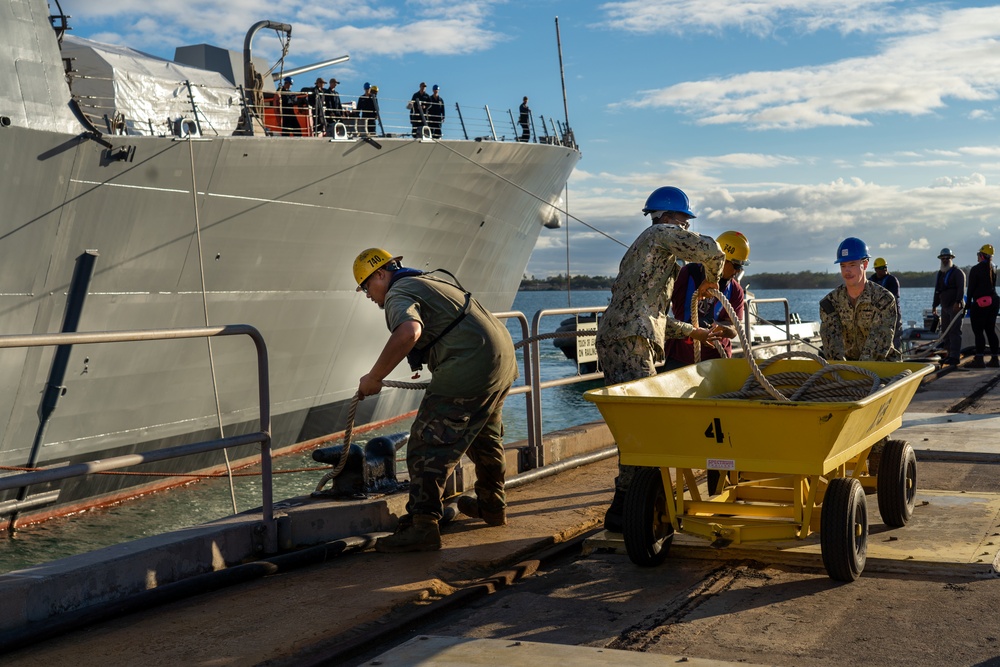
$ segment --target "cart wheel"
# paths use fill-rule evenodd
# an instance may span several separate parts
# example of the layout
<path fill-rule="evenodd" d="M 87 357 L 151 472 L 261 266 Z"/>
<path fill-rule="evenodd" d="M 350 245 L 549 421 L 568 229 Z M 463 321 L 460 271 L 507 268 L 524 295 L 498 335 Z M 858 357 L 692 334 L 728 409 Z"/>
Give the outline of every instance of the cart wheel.
<path fill-rule="evenodd" d="M 630 560 L 637 565 L 649 567 L 659 565 L 667 556 L 673 537 L 673 528 L 667 519 L 666 500 L 660 468 L 643 467 L 636 472 L 626 493 L 623 521 L 623 538 Z"/>
<path fill-rule="evenodd" d="M 877 488 L 878 505 L 880 513 L 885 524 L 892 527 L 901 527 L 906 525 L 914 510 L 917 485 L 916 457 L 913 448 L 906 440 L 889 440 L 886 444 L 878 469 Z"/>
<path fill-rule="evenodd" d="M 868 530 L 867 509 L 864 490 L 860 482 L 853 478 L 835 478 L 830 481 L 824 497 L 821 514 L 820 531 L 821 548 L 824 565 L 830 577 L 839 581 L 855 581 L 863 570 L 866 562 Z"/>

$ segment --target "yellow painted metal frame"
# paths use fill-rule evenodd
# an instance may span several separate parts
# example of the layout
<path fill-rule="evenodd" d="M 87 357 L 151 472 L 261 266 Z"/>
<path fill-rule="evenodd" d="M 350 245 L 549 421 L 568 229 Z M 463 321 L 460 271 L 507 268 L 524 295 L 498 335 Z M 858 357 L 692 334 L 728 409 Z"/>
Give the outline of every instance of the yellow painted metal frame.
<path fill-rule="evenodd" d="M 802 539 L 819 530 L 822 502 L 829 480 L 839 477 L 856 477 L 868 492 L 877 489 L 877 471 L 868 471 L 868 457 L 873 447 L 901 425 L 902 415 L 923 377 L 933 369 L 924 363 L 850 362 L 889 378 L 908 368 L 913 374 L 859 401 L 830 403 L 716 399 L 712 396 L 740 389 L 750 371 L 745 360 L 721 358 L 644 379 L 586 392 L 585 398 L 597 404 L 615 437 L 623 464 L 660 468 L 666 495 L 666 518 L 676 530 L 698 535 L 723 545 L 757 541 Z M 717 496 L 703 498 L 694 473 L 723 463 L 730 479 Z M 768 368 L 769 374 L 788 371 L 813 372 L 820 366 L 814 361 L 778 361 Z"/>

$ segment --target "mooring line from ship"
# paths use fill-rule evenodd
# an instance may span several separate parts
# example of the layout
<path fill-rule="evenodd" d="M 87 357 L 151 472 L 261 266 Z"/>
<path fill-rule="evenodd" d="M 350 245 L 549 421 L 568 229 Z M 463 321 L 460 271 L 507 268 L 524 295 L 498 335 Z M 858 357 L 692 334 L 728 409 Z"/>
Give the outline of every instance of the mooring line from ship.
<path fill-rule="evenodd" d="M 450 151 L 465 160 L 489 173 L 504 182 L 516 188 L 526 194 L 551 207 L 560 213 L 582 224 L 593 231 L 626 248 L 630 245 L 617 239 L 605 232 L 573 215 L 566 210 L 541 197 L 509 179 L 447 145 L 440 141 L 436 141 L 438 145 Z"/>
<path fill-rule="evenodd" d="M 193 139 L 190 135 L 186 138 L 189 146 L 191 170 L 193 210 L 198 251 L 201 286 L 203 299 L 204 324 L 207 328 L 210 324 L 207 297 L 207 293 L 198 201 Z M 208 336 L 207 341 L 211 375 L 217 415 L 220 438 L 225 438 L 217 378 L 214 360 L 212 341 Z M 232 507 L 234 516 L 238 512 L 232 468 L 227 449 L 223 448 L 224 460 L 228 476 Z"/>

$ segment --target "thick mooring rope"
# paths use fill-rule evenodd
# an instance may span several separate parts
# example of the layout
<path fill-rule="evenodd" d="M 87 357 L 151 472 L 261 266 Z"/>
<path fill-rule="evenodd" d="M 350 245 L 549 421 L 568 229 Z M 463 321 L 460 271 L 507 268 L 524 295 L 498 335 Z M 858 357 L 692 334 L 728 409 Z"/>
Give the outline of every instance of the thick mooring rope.
<path fill-rule="evenodd" d="M 890 378 L 883 379 L 870 370 L 844 363 L 830 363 L 818 356 L 807 352 L 787 352 L 776 355 L 758 366 L 750 350 L 746 334 L 732 306 L 720 291 L 711 288 L 708 293 L 717 298 L 728 314 L 735 327 L 751 372 L 741 390 L 712 397 L 726 399 L 765 399 L 769 397 L 782 402 L 796 401 L 819 402 L 848 402 L 860 400 L 885 386 L 911 374 L 908 369 Z M 779 359 L 802 358 L 815 360 L 822 367 L 814 373 L 794 372 L 776 373 L 766 377 L 762 371 Z M 862 375 L 868 378 L 848 379 L 841 376 L 839 372 L 848 372 Z M 696 303 L 692 302 L 692 325 L 698 326 Z"/>

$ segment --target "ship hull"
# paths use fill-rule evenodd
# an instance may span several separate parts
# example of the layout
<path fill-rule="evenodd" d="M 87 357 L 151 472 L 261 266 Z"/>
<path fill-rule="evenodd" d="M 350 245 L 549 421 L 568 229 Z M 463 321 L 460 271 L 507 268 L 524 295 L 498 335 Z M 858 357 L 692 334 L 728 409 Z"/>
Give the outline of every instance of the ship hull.
<path fill-rule="evenodd" d="M 0 334 L 48 333 L 66 330 L 69 296 L 80 289 L 77 267 L 84 255 L 94 261 L 75 329 L 83 332 L 243 323 L 260 329 L 268 346 L 275 449 L 342 429 L 358 380 L 370 367 L 388 336 L 381 311 L 355 290 L 350 266 L 359 250 L 377 245 L 404 256 L 404 264 L 422 269 L 447 268 L 491 311 L 509 309 L 540 229 L 580 155 L 562 146 L 512 143 L 395 139 L 332 141 L 322 138 L 219 137 L 187 141 L 164 137 L 104 136 L 111 149 L 87 136 L 11 126 L 0 129 L 0 204 L 6 213 L 0 221 Z M 0 366 L 6 379 L 0 388 L 0 465 L 9 467 L 94 459 L 216 437 L 221 430 L 227 436 L 257 428 L 257 377 L 252 344 L 244 339 L 213 339 L 74 346 L 64 366 L 57 405 L 47 416 L 41 405 L 46 386 L 53 384 L 54 348 L 0 350 Z M 59 490 L 54 502 L 22 512 L 22 520 L 118 495 L 143 478 L 90 476 L 47 488 L 33 487 L 30 494 Z M 419 392 L 386 389 L 376 400 L 364 400 L 355 423 L 388 421 L 415 408 Z M 175 472 L 217 466 L 217 457 L 181 459 L 164 467 Z M 18 497 L 14 490 L 0 497 L 0 504 Z"/>

